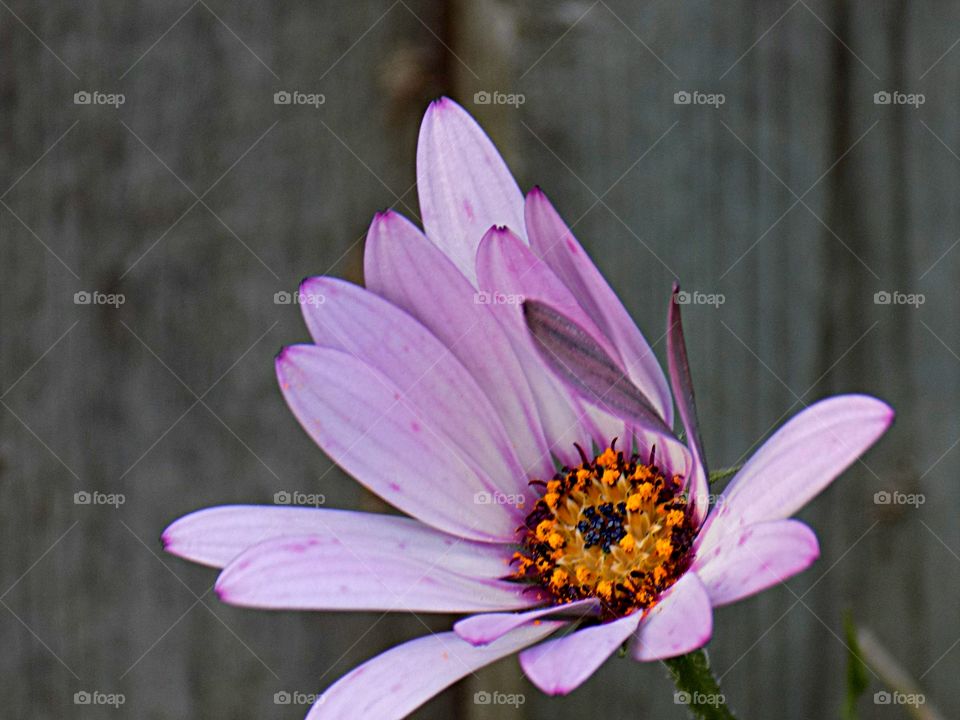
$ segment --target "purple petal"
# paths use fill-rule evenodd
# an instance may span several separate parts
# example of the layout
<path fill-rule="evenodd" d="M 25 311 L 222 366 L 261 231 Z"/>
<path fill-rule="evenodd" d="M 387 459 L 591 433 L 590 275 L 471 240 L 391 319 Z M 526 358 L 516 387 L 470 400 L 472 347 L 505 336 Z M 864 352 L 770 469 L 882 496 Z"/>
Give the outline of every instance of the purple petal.
<path fill-rule="evenodd" d="M 549 448 L 543 432 L 534 395 L 508 338 L 485 300 L 450 260 L 413 225 L 398 213 L 389 212 L 375 216 L 367 235 L 364 258 L 366 287 L 414 316 L 446 346 L 472 375 L 497 412 L 527 474 L 536 477 L 549 477 L 554 473 Z"/>
<path fill-rule="evenodd" d="M 486 645 L 496 640 L 516 628 L 541 618 L 560 614 L 579 616 L 596 610 L 599 603 L 595 598 L 518 613 L 488 613 L 467 617 L 455 623 L 454 630 L 458 636 L 474 645 Z"/>
<path fill-rule="evenodd" d="M 511 552 L 499 545 L 470 541 L 437 531 L 413 519 L 395 516 L 322 508 L 237 505 L 209 508 L 192 513 L 177 520 L 164 531 L 162 538 L 165 550 L 179 557 L 213 567 L 222 568 L 244 551 L 268 539 L 293 536 L 318 535 L 339 538 L 351 544 L 367 542 L 375 546 L 387 546 L 403 552 L 418 560 L 437 562 L 448 570 L 475 577 L 502 578 L 510 571 L 508 564 Z"/>
<path fill-rule="evenodd" d="M 416 639 L 390 649 L 354 669 L 327 689 L 308 714 L 307 720 L 341 720 L 345 718 L 367 718 L 379 720 L 398 720 L 405 717 L 428 700 L 458 680 L 493 662 L 515 653 L 556 631 L 563 622 L 545 622 L 518 629 L 488 646 L 475 647 L 460 639 L 453 632 L 441 633 Z"/>
<path fill-rule="evenodd" d="M 433 527 L 463 537 L 488 542 L 513 542 L 517 525 L 523 520 L 526 497 L 502 495 L 493 478 L 486 477 L 461 453 L 451 435 L 473 427 L 468 408 L 455 408 L 456 392 L 451 388 L 449 399 L 439 395 L 434 413 L 419 412 L 410 406 L 402 391 L 382 374 L 343 351 L 311 346 L 287 347 L 276 360 L 278 380 L 287 403 L 311 438 L 339 465 L 362 484 L 394 506 Z"/>
<path fill-rule="evenodd" d="M 705 553 L 697 556 L 693 568 L 706 588 L 713 606 L 728 604 L 757 593 L 782 582 L 810 566 L 819 556 L 819 548 L 816 536 L 810 528 L 797 520 L 777 520 L 747 526 L 731 533 Z"/>
<path fill-rule="evenodd" d="M 301 297 L 322 298 L 322 302 L 304 302 L 302 308 L 307 325 L 317 345 L 347 352 L 384 376 L 402 394 L 402 403 L 425 420 L 445 429 L 445 441 L 504 493 L 517 493 L 527 489 L 528 479 L 496 412 L 474 379 L 447 347 L 412 317 L 375 294 L 357 286 L 335 278 L 318 277 L 305 280 L 301 287 Z"/>
<path fill-rule="evenodd" d="M 542 359 L 526 326 L 520 304 L 524 300 L 534 299 L 543 301 L 568 315 L 597 340 L 599 332 L 565 287 L 544 262 L 540 260 L 509 229 L 493 228 L 484 237 L 477 254 L 478 281 L 481 290 L 490 294 L 499 293 L 513 302 L 495 304 L 490 307 L 506 331 L 521 361 L 537 400 L 547 439 L 556 454 L 565 462 L 576 461 L 572 443 L 587 443 L 592 440 L 603 447 L 613 438 L 625 436 L 623 422 L 606 413 L 602 414 L 573 395 L 568 387 L 548 369 Z"/>
<path fill-rule="evenodd" d="M 717 509 L 708 517 L 697 543 L 704 549 L 727 533 L 745 525 L 790 517 L 825 488 L 873 444 L 893 422 L 894 412 L 888 405 L 872 397 L 861 395 L 845 395 L 826 399 L 808 407 L 780 428 L 743 467 L 722 494 Z"/>
<path fill-rule="evenodd" d="M 545 261 L 570 290 L 587 313 L 616 348 L 629 376 L 655 407 L 667 426 L 673 426 L 673 405 L 666 379 L 653 351 L 621 302 L 540 188 L 535 188 L 526 196 L 525 217 L 532 250 Z"/>
<path fill-rule="evenodd" d="M 549 306 L 536 300 L 527 300 L 523 307 L 527 326 L 535 339 L 544 362 L 583 399 L 622 419 L 630 425 L 669 435 L 670 430 L 642 392 L 596 341 L 578 324 Z"/>
<path fill-rule="evenodd" d="M 667 346 L 668 354 L 668 368 L 674 395 L 687 439 L 687 444 L 693 458 L 693 470 L 690 476 L 686 478 L 687 491 L 692 501 L 696 521 L 699 526 L 706 516 L 709 503 L 709 490 L 707 469 L 702 450 L 693 386 L 682 325 L 680 305 L 678 301 L 679 285 L 674 283 L 668 314 Z"/>
<path fill-rule="evenodd" d="M 493 225 L 504 225 L 524 235 L 523 196 L 512 175 L 494 145 L 473 118 L 460 106 L 448 98 L 441 98 L 430 105 L 421 126 L 417 150 L 417 182 L 422 220 L 428 238 L 446 254 L 471 282 L 476 282 L 475 260 L 477 248 L 485 232 Z"/>
<path fill-rule="evenodd" d="M 678 656 L 701 647 L 709 641 L 712 633 L 712 609 L 707 591 L 695 573 L 689 571 L 662 595 L 660 600 L 644 618 L 637 632 L 632 652 L 634 658 L 643 661 L 658 660 Z"/>
<path fill-rule="evenodd" d="M 227 565 L 217 580 L 216 591 L 224 602 L 245 607 L 300 610 L 364 610 L 422 612 L 476 612 L 530 608 L 543 600 L 534 592 L 525 592 L 525 587 L 516 583 L 467 576 L 446 567 L 443 554 L 431 558 L 408 552 L 404 540 L 368 541 L 355 532 L 343 539 L 329 534 L 274 538 L 248 549 Z"/>
<path fill-rule="evenodd" d="M 534 685 L 549 695 L 567 694 L 585 682 L 614 651 L 619 647 L 636 631 L 641 619 L 641 613 L 636 612 L 617 620 L 579 630 L 560 638 L 547 641 L 524 651 L 520 655 L 520 662 L 524 672 Z"/>

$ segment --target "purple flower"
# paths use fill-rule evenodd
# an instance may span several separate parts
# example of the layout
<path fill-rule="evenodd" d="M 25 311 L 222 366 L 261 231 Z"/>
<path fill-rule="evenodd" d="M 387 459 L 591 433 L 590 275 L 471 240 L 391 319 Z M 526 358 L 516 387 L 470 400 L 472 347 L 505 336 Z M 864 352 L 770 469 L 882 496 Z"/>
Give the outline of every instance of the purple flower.
<path fill-rule="evenodd" d="M 257 608 L 465 613 L 452 631 L 423 637 L 396 647 L 359 666 L 326 690 L 308 718 L 400 718 L 475 669 L 517 652 L 528 679 L 548 694 L 566 694 L 581 684 L 625 641 L 637 661 L 678 656 L 703 646 L 712 634 L 712 607 L 734 602 L 785 580 L 812 564 L 820 550 L 809 527 L 790 518 L 872 445 L 893 421 L 890 407 L 861 394 L 829 398 L 806 409 L 775 432 L 711 505 L 676 294 L 669 306 L 667 345 L 671 389 L 647 341 L 544 194 L 535 188 L 525 198 L 492 143 L 464 109 L 442 98 L 425 114 L 417 154 L 417 178 L 425 234 L 394 211 L 375 215 L 366 240 L 365 289 L 334 278 L 310 278 L 300 291 L 317 302 L 301 303 L 314 344 L 287 347 L 275 361 L 281 389 L 291 409 L 316 443 L 360 483 L 410 517 L 313 508 L 233 506 L 202 510 L 174 522 L 162 537 L 168 552 L 223 570 L 215 587 L 223 602 Z M 674 398 L 687 441 L 672 434 Z"/>

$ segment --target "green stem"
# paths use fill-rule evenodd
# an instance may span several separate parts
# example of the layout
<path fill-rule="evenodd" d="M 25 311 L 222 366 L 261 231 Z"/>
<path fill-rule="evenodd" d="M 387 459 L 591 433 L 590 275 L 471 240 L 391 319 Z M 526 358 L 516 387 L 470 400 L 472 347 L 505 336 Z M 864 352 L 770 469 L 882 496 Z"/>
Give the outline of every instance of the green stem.
<path fill-rule="evenodd" d="M 743 466 L 742 464 L 739 465 L 710 472 L 708 482 L 712 484 L 736 474 Z"/>
<path fill-rule="evenodd" d="M 701 720 L 737 720 L 726 704 L 726 700 L 709 666 L 709 662 L 705 651 L 701 649 L 676 658 L 664 661 L 676 686 L 675 702 L 687 704 L 693 716 Z"/>

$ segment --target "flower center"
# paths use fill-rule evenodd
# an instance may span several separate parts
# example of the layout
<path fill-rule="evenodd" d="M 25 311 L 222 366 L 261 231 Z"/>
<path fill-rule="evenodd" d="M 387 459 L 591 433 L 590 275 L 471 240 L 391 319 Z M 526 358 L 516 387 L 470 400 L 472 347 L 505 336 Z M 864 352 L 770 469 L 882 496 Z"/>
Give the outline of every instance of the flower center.
<path fill-rule="evenodd" d="M 582 464 L 573 468 L 563 467 L 545 486 L 545 491 L 525 521 L 521 538 L 522 548 L 514 555 L 515 579 L 532 582 L 548 590 L 559 603 L 598 597 L 604 617 L 620 617 L 652 606 L 661 592 L 671 585 L 688 569 L 695 530 L 679 476 L 667 476 L 655 463 L 655 450 L 644 464 L 636 453 L 628 458 L 615 450 L 615 442 L 590 462 L 581 450 Z"/>

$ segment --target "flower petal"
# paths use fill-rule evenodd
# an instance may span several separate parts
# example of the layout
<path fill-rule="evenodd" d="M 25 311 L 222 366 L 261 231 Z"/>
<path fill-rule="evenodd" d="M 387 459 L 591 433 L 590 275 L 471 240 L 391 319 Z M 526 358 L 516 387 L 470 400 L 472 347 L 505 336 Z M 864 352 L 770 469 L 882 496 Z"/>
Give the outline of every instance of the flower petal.
<path fill-rule="evenodd" d="M 894 411 L 880 400 L 864 395 L 845 395 L 825 399 L 805 409 L 780 428 L 743 467 L 725 490 L 716 509 L 708 518 L 698 539 L 698 547 L 704 548 L 735 529 L 758 522 L 787 518 L 795 513 L 824 489 L 874 443 L 893 422 Z"/>
<path fill-rule="evenodd" d="M 580 615 L 587 614 L 597 609 L 599 602 L 595 599 L 587 599 L 560 605 L 556 605 L 518 613 L 487 613 L 471 616 L 458 621 L 453 628 L 458 636 L 474 645 L 486 645 L 496 640 L 516 628 L 544 617 L 561 614 Z"/>
<path fill-rule="evenodd" d="M 525 216 L 531 248 L 557 275 L 567 286 L 587 313 L 618 351 L 618 356 L 629 376 L 656 408 L 666 425 L 673 427 L 673 403 L 663 372 L 652 349 L 619 299 L 540 188 L 533 188 L 526 197 Z"/>
<path fill-rule="evenodd" d="M 679 285 L 674 283 L 668 314 L 667 344 L 668 356 L 668 368 L 674 395 L 687 439 L 687 445 L 693 460 L 692 473 L 686 479 L 687 490 L 693 504 L 695 520 L 699 526 L 706 517 L 709 504 L 708 473 L 702 449 L 693 387 L 682 324 L 679 297 Z"/>
<path fill-rule="evenodd" d="M 637 612 L 620 619 L 575 631 L 563 637 L 545 642 L 523 651 L 520 655 L 520 662 L 525 674 L 539 689 L 550 695 L 567 694 L 585 682 L 613 652 L 636 631 L 641 619 L 641 613 Z"/>
<path fill-rule="evenodd" d="M 416 639 L 390 649 L 354 669 L 326 690 L 308 714 L 307 720 L 341 720 L 345 718 L 369 718 L 379 720 L 398 720 L 405 717 L 428 700 L 458 680 L 491 663 L 515 653 L 556 631 L 563 623 L 545 622 L 518 629 L 487 646 L 475 647 L 460 639 L 452 632 L 441 633 Z"/>
<path fill-rule="evenodd" d="M 324 508 L 235 505 L 203 509 L 180 518 L 165 530 L 162 537 L 165 550 L 176 556 L 211 567 L 222 568 L 244 551 L 266 540 L 281 537 L 316 535 L 335 537 L 352 544 L 367 542 L 372 545 L 392 547 L 418 560 L 437 562 L 448 570 L 474 577 L 501 578 L 510 572 L 508 564 L 511 552 L 495 544 L 474 542 L 434 530 L 418 521 L 404 517 Z"/>
<path fill-rule="evenodd" d="M 535 399 L 520 363 L 505 332 L 485 301 L 489 299 L 478 292 L 449 259 L 404 217 L 394 212 L 386 212 L 375 217 L 367 234 L 364 258 L 364 274 L 367 288 L 414 316 L 454 354 L 474 378 L 499 415 L 527 476 L 541 477 L 553 475 L 553 467 L 548 446 L 542 429 Z"/>
<path fill-rule="evenodd" d="M 712 605 L 717 606 L 731 603 L 759 592 L 782 582 L 810 566 L 819 556 L 819 547 L 816 535 L 809 527 L 796 520 L 777 520 L 747 526 L 731 533 L 705 553 L 697 556 L 692 568 L 700 578 L 708 592 Z"/>
<path fill-rule="evenodd" d="M 642 392 L 597 342 L 579 325 L 548 305 L 536 300 L 526 300 L 523 305 L 524 315 L 527 326 L 536 341 L 538 350 L 545 364 L 570 387 L 573 392 L 587 402 L 596 405 L 632 426 L 670 435 L 670 430 Z"/>
<path fill-rule="evenodd" d="M 431 558 L 407 552 L 402 540 L 368 541 L 355 534 L 342 539 L 332 535 L 308 535 L 274 538 L 248 549 L 227 565 L 217 580 L 216 591 L 224 602 L 245 607 L 299 610 L 362 610 L 424 612 L 472 612 L 516 609 L 534 606 L 543 600 L 519 584 L 464 575 L 445 566 L 443 554 Z"/>
<path fill-rule="evenodd" d="M 536 397 L 548 442 L 555 453 L 566 463 L 576 463 L 573 442 L 585 443 L 591 439 L 601 446 L 608 444 L 613 437 L 625 437 L 623 422 L 584 403 L 572 394 L 565 384 L 546 367 L 527 329 L 520 306 L 516 302 L 491 306 L 512 342 Z M 520 239 L 507 229 L 493 228 L 484 236 L 477 253 L 478 284 L 481 290 L 490 293 L 500 293 L 519 301 L 534 299 L 543 301 L 573 319 L 601 344 L 606 342 L 566 288 L 545 263 L 538 259 Z"/>
<path fill-rule="evenodd" d="M 469 408 L 455 408 L 456 392 L 450 388 L 449 399 L 438 395 L 436 411 L 427 414 L 413 408 L 399 388 L 382 374 L 346 352 L 312 346 L 287 347 L 277 358 L 277 376 L 286 401 L 306 431 L 331 458 L 362 484 L 394 506 L 433 527 L 462 537 L 489 542 L 514 542 L 516 527 L 525 515 L 521 507 L 503 504 L 515 499 L 519 506 L 525 498 L 503 496 L 491 478 L 484 476 L 463 455 L 449 434 L 461 432 L 472 424 L 457 417 L 469 413 Z"/>
<path fill-rule="evenodd" d="M 448 98 L 442 98 L 430 104 L 421 126 L 417 150 L 417 184 L 423 225 L 428 238 L 442 250 L 471 282 L 476 282 L 475 258 L 478 245 L 485 232 L 493 225 L 504 225 L 525 236 L 524 223 L 523 196 L 507 166 L 489 138 L 472 117 L 460 106 Z"/>
<path fill-rule="evenodd" d="M 643 661 L 658 660 L 678 656 L 701 647 L 709 641 L 712 633 L 712 608 L 707 592 L 696 573 L 689 571 L 662 595 L 660 601 L 645 616 L 637 632 L 632 652 L 634 658 Z"/>
<path fill-rule="evenodd" d="M 528 481 L 497 414 L 474 379 L 447 347 L 411 316 L 373 293 L 350 283 L 329 276 L 306 279 L 301 285 L 301 297 L 322 298 L 323 302 L 303 303 L 301 307 L 309 330 L 317 345 L 341 350 L 354 356 L 371 368 L 383 374 L 402 394 L 404 404 L 423 418 L 446 429 L 446 441 L 505 494 L 526 490 Z"/>

